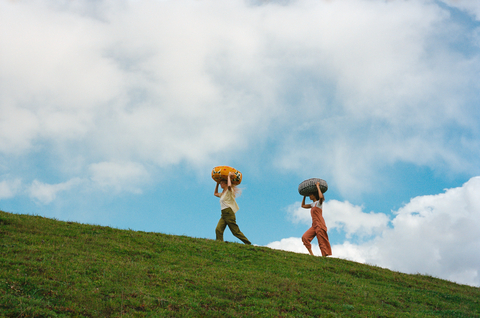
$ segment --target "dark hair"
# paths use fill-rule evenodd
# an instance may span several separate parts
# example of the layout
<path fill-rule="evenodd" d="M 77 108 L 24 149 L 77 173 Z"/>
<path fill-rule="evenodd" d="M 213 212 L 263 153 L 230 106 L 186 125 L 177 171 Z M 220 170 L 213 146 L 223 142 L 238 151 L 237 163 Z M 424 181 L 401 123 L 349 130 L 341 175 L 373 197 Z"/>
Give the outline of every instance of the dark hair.
<path fill-rule="evenodd" d="M 315 197 L 317 201 L 320 200 L 320 196 L 319 196 L 318 192 L 313 192 L 315 193 L 312 193 Z"/>

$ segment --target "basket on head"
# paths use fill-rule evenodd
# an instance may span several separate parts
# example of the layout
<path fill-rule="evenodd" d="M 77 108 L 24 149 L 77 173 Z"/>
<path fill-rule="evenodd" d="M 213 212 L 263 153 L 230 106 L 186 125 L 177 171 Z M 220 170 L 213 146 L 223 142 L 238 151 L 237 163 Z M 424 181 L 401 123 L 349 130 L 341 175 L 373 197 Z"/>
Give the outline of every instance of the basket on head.
<path fill-rule="evenodd" d="M 226 181 L 228 176 L 229 172 L 233 173 L 230 180 L 231 180 L 232 185 L 237 185 L 241 183 L 242 179 L 242 173 L 235 169 L 231 167 L 227 166 L 217 166 L 212 169 L 212 171 L 211 175 L 213 180 L 217 182 L 224 180 Z"/>
<path fill-rule="evenodd" d="M 324 193 L 328 190 L 328 186 L 326 181 L 322 179 L 316 178 L 310 178 L 300 183 L 298 188 L 298 192 L 303 196 L 308 196 L 311 194 L 317 193 L 318 189 L 317 191 L 316 183 L 319 182 L 320 184 L 319 186 L 322 193 Z"/>

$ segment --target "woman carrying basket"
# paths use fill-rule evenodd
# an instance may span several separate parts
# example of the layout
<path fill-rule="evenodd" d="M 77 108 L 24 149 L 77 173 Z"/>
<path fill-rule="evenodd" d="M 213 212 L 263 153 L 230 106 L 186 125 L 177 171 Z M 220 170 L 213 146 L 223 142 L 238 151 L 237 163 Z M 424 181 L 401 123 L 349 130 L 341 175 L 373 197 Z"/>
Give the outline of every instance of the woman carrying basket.
<path fill-rule="evenodd" d="M 312 227 L 305 232 L 302 237 L 302 241 L 305 246 L 310 254 L 310 255 L 314 255 L 311 248 L 311 242 L 316 235 L 322 255 L 324 256 L 332 255 L 331 247 L 329 241 L 327 233 L 327 228 L 322 214 L 323 212 L 323 203 L 325 199 L 323 194 L 320 189 L 320 183 L 316 182 L 317 192 L 309 195 L 309 198 L 314 202 L 311 204 L 305 204 L 305 200 L 306 196 L 304 196 L 301 204 L 302 208 L 310 208 L 311 215 L 312 219 Z"/>
<path fill-rule="evenodd" d="M 216 240 L 223 241 L 223 234 L 227 224 L 233 235 L 239 239 L 244 243 L 251 246 L 251 243 L 240 230 L 236 223 L 236 219 L 235 214 L 239 209 L 238 205 L 235 200 L 236 194 L 239 193 L 239 189 L 234 185 L 232 185 L 231 180 L 232 172 L 229 172 L 226 181 L 224 180 L 217 182 L 214 193 L 214 195 L 220 198 L 221 212 L 221 217 L 218 223 L 215 231 L 216 233 Z M 220 193 L 218 192 L 219 184 L 223 191 Z"/>

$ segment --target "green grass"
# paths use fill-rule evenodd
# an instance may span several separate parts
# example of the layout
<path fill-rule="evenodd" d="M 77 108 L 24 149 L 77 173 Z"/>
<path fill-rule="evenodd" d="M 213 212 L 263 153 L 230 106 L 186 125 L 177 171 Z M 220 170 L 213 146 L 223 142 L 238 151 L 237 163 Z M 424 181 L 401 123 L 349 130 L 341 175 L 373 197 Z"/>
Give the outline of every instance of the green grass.
<path fill-rule="evenodd" d="M 359 317 L 480 317 L 480 289 L 422 275 L 410 275 L 335 258 L 323 258 L 234 243 L 223 243 L 212 240 L 117 229 L 107 227 L 59 221 L 36 216 L 0 212 L 0 317 Z"/>

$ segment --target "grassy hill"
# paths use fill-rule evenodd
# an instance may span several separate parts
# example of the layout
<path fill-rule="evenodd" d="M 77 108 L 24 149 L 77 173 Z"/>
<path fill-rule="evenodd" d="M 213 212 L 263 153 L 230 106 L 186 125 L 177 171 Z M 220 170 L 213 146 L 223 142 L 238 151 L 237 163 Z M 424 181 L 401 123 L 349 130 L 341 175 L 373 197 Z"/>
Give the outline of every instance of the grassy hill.
<path fill-rule="evenodd" d="M 0 317 L 359 317 L 480 317 L 480 289 L 457 284 L 428 276 L 404 274 L 381 268 L 333 258 L 324 258 L 232 243 L 223 243 L 212 240 L 117 229 L 100 226 L 58 221 L 37 216 L 11 214 L 0 211 Z"/>

